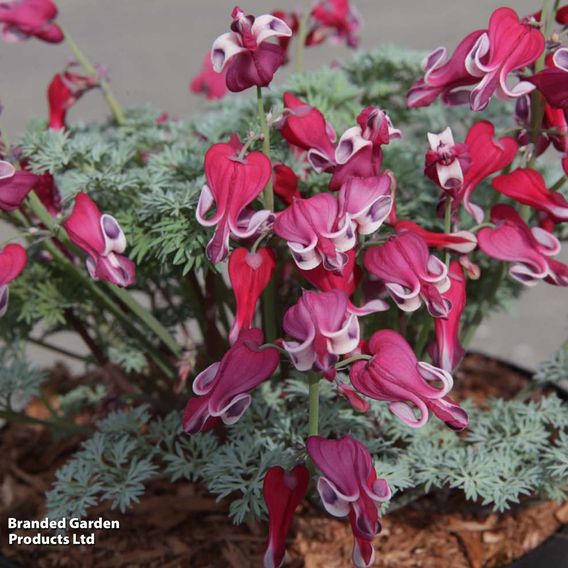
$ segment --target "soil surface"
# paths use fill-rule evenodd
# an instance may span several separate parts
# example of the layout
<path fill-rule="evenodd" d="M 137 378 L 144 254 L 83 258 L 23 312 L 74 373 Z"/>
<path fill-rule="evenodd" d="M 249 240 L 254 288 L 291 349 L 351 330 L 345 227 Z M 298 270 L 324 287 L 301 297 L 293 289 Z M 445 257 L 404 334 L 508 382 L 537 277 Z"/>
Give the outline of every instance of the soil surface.
<path fill-rule="evenodd" d="M 260 566 L 267 529 L 261 524 L 233 526 L 226 516 L 228 502 L 217 503 L 197 485 L 181 482 L 174 484 L 163 481 L 152 483 L 141 503 L 125 516 L 100 506 L 92 511 L 91 518 L 118 519 L 121 529 L 97 531 L 95 546 L 19 546 L 6 544 L 7 517 L 22 519 L 44 518 L 45 512 L 44 494 L 54 479 L 55 472 L 76 449 L 80 439 L 54 440 L 43 425 L 11 424 L 0 431 L 0 508 L 1 552 L 9 562 L 25 568 L 78 567 L 244 568 Z M 504 566 L 538 546 L 568 522 L 568 503 L 526 501 L 509 513 L 496 514 L 485 508 L 466 503 L 458 494 L 449 492 L 426 496 L 382 518 L 383 530 L 377 538 L 377 568 L 479 568 Z M 352 537 L 348 524 L 330 517 L 308 505 L 297 512 L 291 533 L 286 566 L 293 568 L 341 568 L 351 566 Z M 455 393 L 459 399 L 470 398 L 482 406 L 488 396 L 512 397 L 527 383 L 527 375 L 519 370 L 474 353 L 467 357 L 458 372 Z M 38 403 L 32 402 L 27 411 L 38 418 Z M 57 384 L 62 376 L 60 371 L 53 376 L 52 384 Z M 10 567 L 0 558 L 0 566 Z"/>

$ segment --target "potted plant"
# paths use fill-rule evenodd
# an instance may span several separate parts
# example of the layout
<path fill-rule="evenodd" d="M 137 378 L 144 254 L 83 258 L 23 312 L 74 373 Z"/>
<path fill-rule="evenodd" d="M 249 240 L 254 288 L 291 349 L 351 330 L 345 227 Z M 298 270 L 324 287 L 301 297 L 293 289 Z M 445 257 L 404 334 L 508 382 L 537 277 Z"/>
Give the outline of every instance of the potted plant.
<path fill-rule="evenodd" d="M 481 321 L 531 285 L 568 286 L 568 267 L 558 260 L 568 203 L 562 192 L 568 169 L 566 107 L 568 52 L 562 41 L 568 10 L 547 2 L 540 13 L 520 18 L 510 7 L 493 11 L 486 29 L 471 32 L 450 55 L 440 47 L 420 62 L 420 55 L 393 47 L 359 54 L 338 66 L 303 74 L 303 50 L 333 38 L 356 47 L 360 18 L 347 1 L 320 2 L 302 14 L 283 12 L 253 16 L 235 7 L 228 28 L 213 43 L 191 88 L 221 101 L 201 116 L 181 121 L 151 109 L 121 109 L 104 69 L 91 63 L 61 24 L 52 0 L 21 0 L 0 7 L 5 38 L 67 43 L 75 59 L 48 85 L 49 123 L 35 122 L 11 145 L 4 134 L 0 168 L 0 210 L 16 232 L 0 250 L 1 371 L 0 416 L 14 433 L 23 422 L 72 440 L 73 453 L 61 461 L 47 495 L 46 513 L 53 521 L 134 510 L 149 486 L 173 510 L 190 509 L 203 490 L 228 503 L 228 516 L 256 538 L 244 557 L 269 567 L 283 565 L 295 510 L 301 507 L 290 555 L 312 565 L 371 566 L 385 549 L 384 565 L 407 565 L 388 557 L 407 540 L 388 519 L 441 518 L 470 566 L 499 565 L 535 546 L 562 523 L 564 509 L 547 501 L 565 499 L 568 456 L 565 402 L 548 385 L 566 378 L 566 344 L 533 380 L 507 366 L 464 354 Z M 495 535 L 521 511 L 541 512 L 544 499 L 549 527 L 528 545 L 505 549 Z M 86 362 L 85 376 L 45 378 L 25 356 L 30 343 Z M 68 125 L 66 111 L 91 89 L 103 92 L 112 114 L 105 123 Z M 215 545 L 171 559 L 205 566 L 216 564 Z M 76 333 L 88 350 L 87 356 L 69 350 L 56 339 L 61 330 Z M 293 59 L 296 72 L 282 86 L 274 79 L 281 67 Z M 185 497 L 163 498 L 166 487 L 193 487 Z M 385 514 L 390 534 L 375 541 L 380 529 L 379 514 Z M 438 566 L 457 559 L 450 545 Z M 417 540 L 409 543 L 408 556 L 422 553 Z M 268 538 L 255 522 L 268 518 Z M 546 162 L 541 157 L 549 147 L 554 158 Z M 161 566 L 170 552 L 155 557 Z"/>

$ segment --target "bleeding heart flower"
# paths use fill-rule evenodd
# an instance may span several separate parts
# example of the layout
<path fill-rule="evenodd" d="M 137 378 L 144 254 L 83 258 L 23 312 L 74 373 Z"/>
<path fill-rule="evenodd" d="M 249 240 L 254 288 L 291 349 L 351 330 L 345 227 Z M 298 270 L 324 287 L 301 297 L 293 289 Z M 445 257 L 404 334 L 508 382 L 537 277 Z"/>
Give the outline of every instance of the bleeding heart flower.
<path fill-rule="evenodd" d="M 136 268 L 133 262 L 122 254 L 126 248 L 126 238 L 117 220 L 109 214 L 102 214 L 93 200 L 87 194 L 80 192 L 76 198 L 71 215 L 66 219 L 63 225 L 71 241 L 88 254 L 86 265 L 90 276 L 94 279 L 105 280 L 122 287 L 132 285 L 135 281 Z"/>
<path fill-rule="evenodd" d="M 346 252 L 354 247 L 356 243 L 356 235 L 352 225 L 346 216 L 340 214 L 338 201 L 333 195 L 322 193 L 307 199 L 297 199 L 285 210 L 278 215 L 274 225 L 274 232 L 287 242 L 297 266 L 303 270 L 313 269 L 322 263 L 325 269 L 341 272 L 347 260 Z"/>
<path fill-rule="evenodd" d="M 305 291 L 297 303 L 288 309 L 283 320 L 283 327 L 286 333 L 293 337 L 295 341 L 283 341 L 283 346 L 289 354 L 296 369 L 303 371 L 312 369 L 317 372 L 323 372 L 327 378 L 332 378 L 335 374 L 334 366 L 340 356 L 349 353 L 355 349 L 359 343 L 360 331 L 359 325 L 356 315 L 351 311 L 347 294 L 340 290 L 334 290 L 327 292 L 319 292 Z"/>
<path fill-rule="evenodd" d="M 568 201 L 561 193 L 547 189 L 545 182 L 541 174 L 532 169 L 519 168 L 509 174 L 498 176 L 493 180 L 493 186 L 496 191 L 521 203 L 544 213 L 556 223 L 568 221 Z"/>
<path fill-rule="evenodd" d="M 241 157 L 236 149 L 236 140 L 231 143 L 221 143 L 211 146 L 205 156 L 205 172 L 207 183 L 203 187 L 196 210 L 196 216 L 199 223 L 206 227 L 216 226 L 215 234 L 206 247 L 206 253 L 211 262 L 216 263 L 223 261 L 228 253 L 230 236 L 242 239 L 251 237 L 272 220 L 273 214 L 268 210 L 252 211 L 248 207 L 260 194 L 270 179 L 272 170 L 270 160 L 260 152 L 253 152 Z M 215 204 L 216 212 L 208 219 L 204 217 Z"/>
<path fill-rule="evenodd" d="M 342 187 L 338 197 L 340 209 L 347 216 L 357 229 L 358 234 L 368 235 L 377 231 L 388 217 L 392 209 L 393 201 L 391 188 L 392 180 L 389 175 L 383 174 L 378 176 L 366 178 L 349 178 Z"/>
<path fill-rule="evenodd" d="M 467 146 L 464 144 L 455 144 L 450 126 L 439 134 L 428 133 L 428 138 L 431 149 L 426 153 L 424 173 L 443 190 L 447 190 L 454 191 L 463 184 L 464 174 L 470 166 L 470 160 Z"/>
<path fill-rule="evenodd" d="M 227 93 L 226 77 L 224 72 L 215 72 L 211 59 L 211 53 L 207 53 L 203 61 L 200 73 L 194 77 L 190 83 L 190 91 L 196 94 L 203 94 L 209 100 L 213 100 L 222 99 Z"/>
<path fill-rule="evenodd" d="M 452 233 L 441 233 L 429 231 L 410 221 L 397 221 L 394 226 L 397 232 L 409 231 L 417 234 L 422 237 L 429 247 L 452 250 L 459 253 L 466 254 L 473 251 L 477 245 L 477 240 L 474 234 L 468 231 L 459 231 Z"/>
<path fill-rule="evenodd" d="M 288 57 L 290 43 L 293 36 L 296 36 L 299 31 L 300 23 L 300 15 L 295 12 L 287 12 L 279 10 L 272 11 L 272 16 L 285 22 L 292 32 L 291 36 L 281 36 L 276 39 L 278 43 L 285 53 L 285 58 L 283 64 L 289 63 L 289 55 Z"/>
<path fill-rule="evenodd" d="M 356 568 L 366 568 L 374 564 L 375 554 L 372 542 L 381 529 L 378 516 L 378 507 L 391 498 L 391 491 L 386 480 L 378 478 L 369 452 L 363 444 L 350 436 L 345 436 L 337 440 L 329 440 L 319 436 L 310 436 L 306 443 L 308 454 L 316 466 L 324 475 L 318 479 L 317 488 L 326 511 L 335 517 L 348 517 L 353 531 L 354 541 L 352 560 Z"/>
<path fill-rule="evenodd" d="M 473 32 L 461 41 L 448 61 L 447 49 L 441 46 L 432 52 L 422 61 L 422 68 L 425 73 L 424 78 L 419 80 L 412 86 L 407 95 L 407 103 L 409 108 L 415 108 L 429 106 L 440 95 L 444 103 L 450 105 L 464 104 L 469 101 L 469 91 L 464 88 L 476 83 L 478 79 L 470 74 L 466 67 L 466 58 L 484 32 L 484 30 L 478 30 Z"/>
<path fill-rule="evenodd" d="M 493 12 L 489 24 L 489 29 L 478 40 L 466 58 L 466 68 L 470 74 L 481 79 L 479 83 L 472 91 L 470 97 L 470 103 L 472 110 L 480 111 L 486 108 L 492 96 L 495 91 L 502 99 L 515 98 L 523 95 L 534 89 L 534 85 L 526 81 L 520 81 L 513 87 L 508 87 L 507 80 L 510 74 L 515 71 L 533 64 L 543 52 L 545 47 L 545 39 L 541 32 L 529 22 L 520 21 L 516 12 L 509 8 L 499 8 Z"/>
<path fill-rule="evenodd" d="M 522 79 L 511 88 L 508 83 L 509 77 L 517 71 L 533 64 L 542 53 L 545 47 L 545 40 L 542 34 L 528 19 L 520 21 L 516 12 L 509 8 L 498 8 L 491 16 L 488 30 L 478 30 L 470 34 L 460 43 L 450 60 L 446 62 L 447 54 L 445 48 L 438 48 L 429 55 L 423 63 L 425 77 L 413 85 L 408 94 L 408 104 L 411 108 L 430 105 L 440 94 L 446 104 L 463 104 L 469 101 L 472 110 L 480 111 L 486 108 L 495 92 L 500 98 L 508 99 L 520 97 L 534 89 L 534 85 Z M 470 86 L 474 86 L 470 92 L 466 89 Z"/>
<path fill-rule="evenodd" d="M 447 272 L 447 268 L 443 262 L 428 252 L 428 247 L 424 239 L 414 232 L 406 231 L 390 238 L 384 245 L 370 247 L 365 253 L 364 264 L 368 271 L 384 282 L 387 291 L 399 307 L 405 311 L 416 311 L 424 301 L 432 317 L 447 317 L 451 304 L 442 294 L 449 288 L 450 282 Z"/>
<path fill-rule="evenodd" d="M 0 160 L 0 210 L 7 211 L 17 210 L 38 181 L 38 176 L 30 172 L 23 170 L 16 170 L 14 166 L 8 162 Z"/>
<path fill-rule="evenodd" d="M 337 42 L 344 42 L 348 47 L 355 48 L 359 45 L 359 39 L 358 35 L 361 27 L 361 19 L 358 13 L 348 0 L 319 0 L 311 13 L 313 25 L 308 34 L 306 45 L 313 45 L 320 44 L 330 36 Z"/>
<path fill-rule="evenodd" d="M 66 115 L 70 108 L 88 91 L 98 86 L 99 82 L 98 77 L 91 77 L 77 74 L 67 70 L 62 73 L 56 74 L 52 80 L 48 88 L 49 118 L 49 128 L 53 130 L 60 130 L 66 128 Z"/>
<path fill-rule="evenodd" d="M 419 361 L 410 346 L 400 334 L 391 330 L 382 330 L 372 335 L 369 346 L 372 357 L 369 361 L 357 361 L 351 366 L 350 377 L 353 386 L 361 393 L 372 399 L 389 402 L 389 410 L 406 424 L 414 428 L 425 426 L 429 416 L 427 401 L 435 401 L 445 398 L 453 385 L 453 379 L 449 372 L 425 362 Z M 437 382 L 441 386 L 432 386 Z M 467 419 L 463 427 L 467 425 Z"/>
<path fill-rule="evenodd" d="M 340 189 L 344 183 L 353 177 L 367 178 L 379 176 L 383 157 L 382 145 L 388 144 L 390 140 L 400 138 L 402 133 L 394 128 L 388 115 L 378 107 L 369 106 L 362 110 L 357 119 L 358 125 L 345 131 L 338 142 L 335 152 L 335 161 L 337 165 L 333 170 L 333 175 L 328 188 L 333 191 Z"/>
<path fill-rule="evenodd" d="M 213 44 L 211 52 L 211 60 L 214 70 L 219 73 L 226 69 L 226 80 L 227 88 L 233 92 L 240 92 L 252 86 L 264 87 L 269 85 L 277 69 L 284 63 L 286 52 L 281 46 L 266 41 L 271 38 L 290 37 L 293 32 L 284 21 L 271 15 L 264 15 L 257 17 L 246 15 L 240 8 L 234 7 L 232 15 L 231 31 L 218 37 Z"/>
<path fill-rule="evenodd" d="M 226 424 L 233 424 L 238 421 L 251 404 L 250 392 L 273 374 L 279 362 L 279 355 L 277 350 L 273 348 L 259 349 L 265 339 L 261 329 L 252 328 L 242 331 L 236 341 L 225 354 L 220 362 L 213 363 L 198 375 L 193 382 L 193 390 L 197 397 L 189 399 L 183 417 L 183 429 L 190 434 L 210 429 L 220 419 Z"/>
<path fill-rule="evenodd" d="M 54 217 L 62 210 L 61 201 L 61 195 L 58 187 L 55 182 L 53 175 L 48 172 L 44 173 L 44 174 L 37 176 L 37 181 L 34 186 L 34 191 L 49 213 Z"/>
<path fill-rule="evenodd" d="M 466 210 L 470 213 L 477 223 L 482 223 L 484 216 L 483 209 L 470 201 L 474 189 L 485 179 L 490 175 L 508 166 L 514 159 L 518 149 L 518 144 L 512 137 L 494 138 L 495 133 L 494 126 L 488 121 L 480 121 L 470 128 L 465 141 L 471 160 L 470 166 L 464 176 L 464 182 L 459 190 L 458 201 L 463 203 Z"/>
<path fill-rule="evenodd" d="M 501 204 L 494 207 L 491 213 L 491 221 L 496 224 L 495 228 L 484 228 L 478 234 L 478 240 L 479 248 L 487 255 L 498 260 L 514 263 L 509 270 L 510 276 L 528 286 L 534 286 L 538 281 L 543 279 L 552 284 L 560 286 L 568 286 L 568 266 L 549 258 L 559 253 L 560 249 L 560 244 L 557 238 L 547 231 L 539 227 L 529 228 L 514 208 L 508 205 Z"/>
<path fill-rule="evenodd" d="M 0 24 L 3 24 L 2 33 L 4 40 L 10 43 L 14 43 L 34 37 L 49 43 L 61 43 L 64 39 L 64 35 L 60 27 L 53 22 L 58 12 L 56 5 L 50 0 L 8 0 L 0 3 Z"/>
<path fill-rule="evenodd" d="M 452 286 L 443 294 L 450 302 L 452 306 L 446 319 L 438 318 L 434 319 L 436 341 L 429 347 L 429 353 L 435 365 L 450 373 L 457 367 L 465 352 L 460 342 L 459 334 L 460 330 L 460 320 L 466 304 L 466 279 L 462 268 L 459 262 L 455 261 L 450 264 L 449 276 Z"/>
<path fill-rule="evenodd" d="M 262 248 L 255 252 L 250 252 L 245 248 L 237 248 L 231 254 L 229 260 L 229 276 L 236 300 L 236 314 L 229 335 L 230 344 L 234 344 L 242 330 L 250 329 L 255 313 L 258 299 L 271 280 L 275 265 L 275 256 L 273 251 L 267 248 Z"/>
<path fill-rule="evenodd" d="M 9 290 L 8 285 L 21 274 L 26 264 L 27 259 L 26 250 L 21 246 L 17 244 L 9 244 L 0 250 L 0 318 L 7 312 L 9 297 Z"/>
<path fill-rule="evenodd" d="M 554 54 L 552 58 L 552 65 L 532 76 L 525 79 L 536 86 L 552 107 L 565 109 L 568 108 L 568 48 L 560 48 Z"/>
<path fill-rule="evenodd" d="M 310 478 L 309 470 L 305 465 L 299 464 L 290 471 L 285 471 L 282 467 L 276 466 L 269 468 L 264 478 L 263 487 L 263 495 L 268 510 L 269 520 L 269 534 L 263 561 L 263 568 L 279 568 L 284 560 L 286 545 L 286 540 L 294 512 L 303 499 L 307 491 Z"/>
<path fill-rule="evenodd" d="M 277 164 L 273 166 L 273 181 L 274 193 L 287 205 L 291 205 L 294 201 L 295 198 L 301 198 L 298 187 L 299 183 L 298 177 L 290 167 L 284 164 Z"/>
<path fill-rule="evenodd" d="M 317 172 L 330 171 L 335 167 L 335 132 L 320 111 L 294 96 L 289 92 L 284 92 L 283 99 L 285 111 L 284 116 L 279 128 L 283 137 L 289 144 L 306 151 L 308 160 Z"/>

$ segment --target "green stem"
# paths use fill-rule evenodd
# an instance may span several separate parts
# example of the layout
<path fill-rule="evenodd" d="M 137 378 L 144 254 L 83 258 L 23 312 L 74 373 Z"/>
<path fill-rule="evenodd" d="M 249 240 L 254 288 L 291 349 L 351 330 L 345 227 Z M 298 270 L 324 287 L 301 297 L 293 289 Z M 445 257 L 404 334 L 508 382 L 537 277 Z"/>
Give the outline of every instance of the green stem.
<path fill-rule="evenodd" d="M 362 360 L 370 360 L 372 357 L 368 355 L 362 354 L 357 354 L 339 362 L 335 364 L 335 369 L 340 369 L 349 365 L 354 362 Z"/>
<path fill-rule="evenodd" d="M 262 301 L 265 336 L 265 341 L 272 344 L 277 336 L 275 309 L 275 295 L 274 276 L 266 288 L 263 294 Z M 257 86 L 257 94 L 258 116 L 260 123 L 263 136 L 262 146 L 264 154 L 270 159 L 271 158 L 270 145 L 270 131 L 265 112 L 261 87 Z M 264 190 L 264 204 L 267 209 L 274 211 L 274 200 L 272 178 L 272 174 Z"/>
<path fill-rule="evenodd" d="M 310 12 L 308 9 L 303 15 L 300 21 L 298 33 L 297 38 L 296 53 L 295 58 L 295 72 L 299 73 L 303 71 L 303 58 L 305 47 L 305 43 L 308 31 L 308 25 L 310 17 Z"/>
<path fill-rule="evenodd" d="M 557 191 L 561 189 L 568 179 L 567 175 L 563 175 L 550 187 L 550 191 Z"/>
<path fill-rule="evenodd" d="M 320 377 L 315 374 L 309 377 L 309 415 L 308 436 L 313 436 L 318 435 L 319 413 L 319 385 Z"/>
<path fill-rule="evenodd" d="M 258 116 L 263 137 L 262 143 L 263 153 L 270 159 L 271 155 L 270 146 L 270 131 L 266 117 L 263 100 L 261 87 L 257 86 L 257 100 Z M 272 173 L 269 180 L 264 190 L 264 203 L 266 208 L 272 211 L 274 210 L 274 202 L 272 178 Z"/>
<path fill-rule="evenodd" d="M 451 232 L 452 216 L 452 200 L 449 198 L 447 198 L 445 203 L 444 222 L 444 232 L 447 234 Z M 445 264 L 449 268 L 451 255 L 450 254 L 450 250 L 446 248 L 445 255 Z"/>
<path fill-rule="evenodd" d="M 423 324 L 421 328 L 416 342 L 415 349 L 416 356 L 420 359 L 423 356 L 426 345 L 429 338 L 433 322 L 432 318 L 428 318 Z"/>
<path fill-rule="evenodd" d="M 66 30 L 63 30 L 66 43 L 76 59 L 88 75 L 98 75 L 97 70 Z M 102 78 L 100 80 L 100 85 L 109 106 L 116 120 L 119 125 L 124 125 L 126 121 L 124 113 L 120 105 L 114 95 L 107 80 Z"/>

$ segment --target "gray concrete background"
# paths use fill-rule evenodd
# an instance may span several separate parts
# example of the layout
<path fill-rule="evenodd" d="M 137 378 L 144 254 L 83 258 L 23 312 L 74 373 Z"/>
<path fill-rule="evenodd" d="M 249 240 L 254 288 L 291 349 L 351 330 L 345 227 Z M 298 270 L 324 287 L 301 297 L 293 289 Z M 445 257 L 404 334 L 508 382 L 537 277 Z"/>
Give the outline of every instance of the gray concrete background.
<path fill-rule="evenodd" d="M 186 116 L 203 108 L 203 100 L 188 92 L 188 81 L 198 71 L 204 54 L 216 36 L 226 31 L 234 1 L 224 0 L 56 0 L 60 10 L 59 22 L 69 31 L 92 60 L 108 65 L 114 90 L 123 106 L 151 103 L 175 116 Z M 490 0 L 354 0 L 364 20 L 361 48 L 370 48 L 379 44 L 394 43 L 427 51 L 441 45 L 452 47 L 471 30 L 485 26 L 492 11 L 502 5 L 513 7 L 522 15 L 539 10 L 538 2 L 527 0 L 504 2 Z M 512 308 L 511 313 L 494 315 L 480 330 L 474 347 L 530 367 L 549 355 L 568 335 L 568 309 L 564 290 L 543 283 L 526 293 Z M 53 74 L 64 66 L 68 52 L 64 45 L 50 46 L 32 40 L 23 44 L 9 45 L 0 41 L 0 99 L 5 107 L 0 122 L 12 139 L 16 137 L 31 116 L 46 116 L 45 89 Z M 95 94 L 88 94 L 70 114 L 70 119 L 97 119 L 107 113 L 103 100 Z M 291 9 L 305 7 L 309 2 L 281 0 L 244 0 L 239 4 L 247 12 L 261 14 L 276 8 Z M 349 54 L 346 49 L 328 45 L 307 50 L 306 67 L 313 68 Z M 53 359 L 53 355 L 34 351 L 36 357 L 48 365 Z"/>

